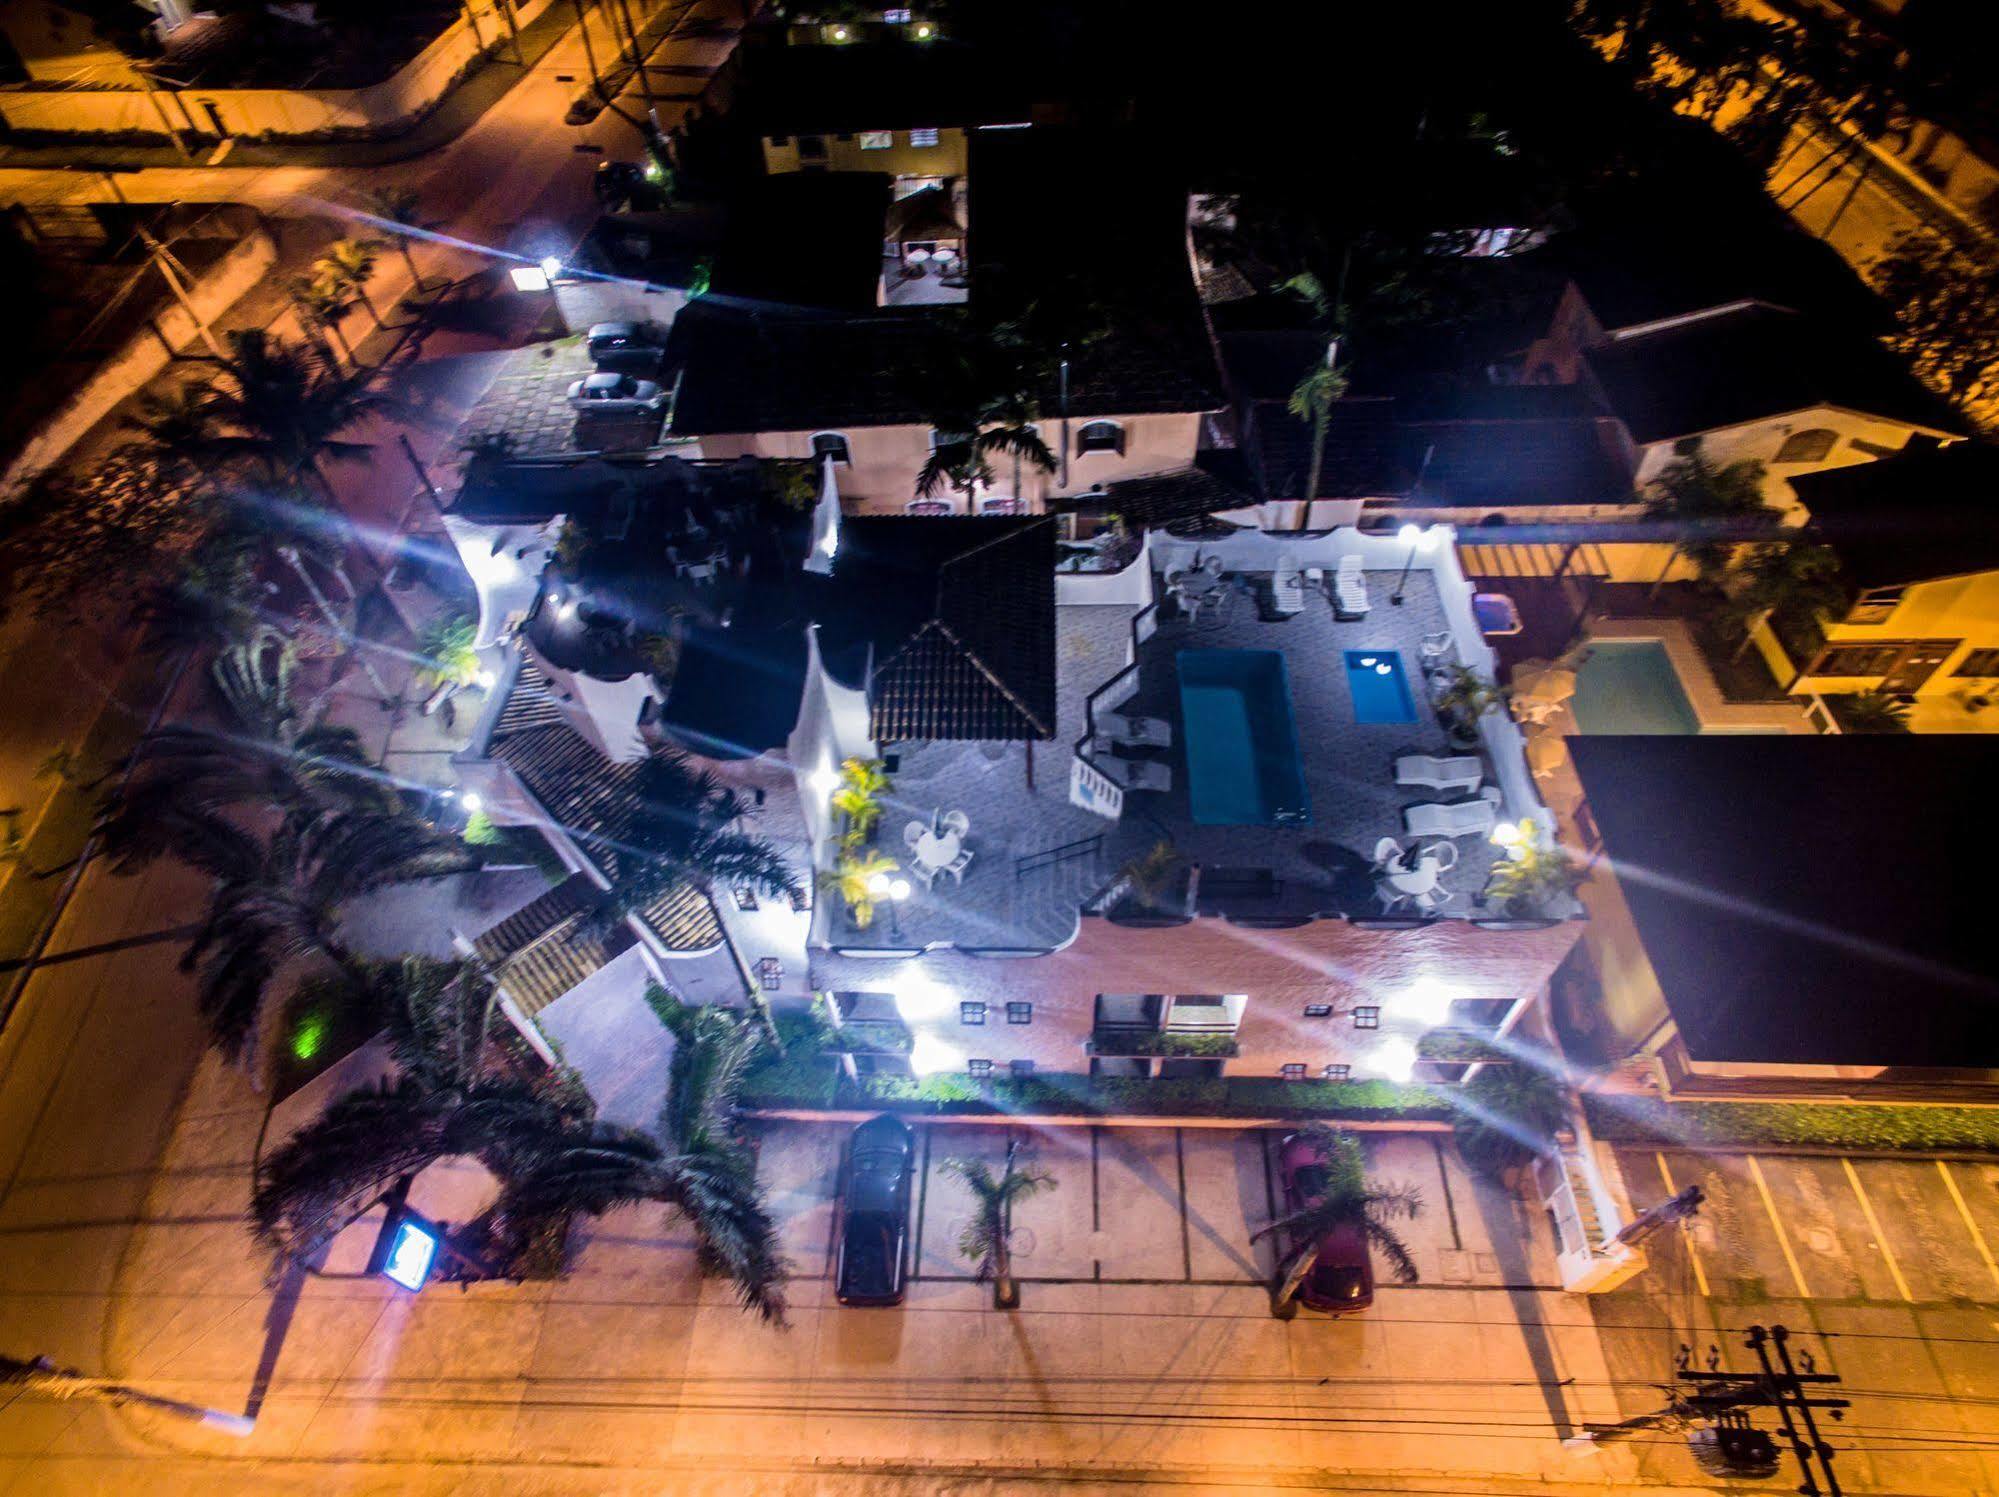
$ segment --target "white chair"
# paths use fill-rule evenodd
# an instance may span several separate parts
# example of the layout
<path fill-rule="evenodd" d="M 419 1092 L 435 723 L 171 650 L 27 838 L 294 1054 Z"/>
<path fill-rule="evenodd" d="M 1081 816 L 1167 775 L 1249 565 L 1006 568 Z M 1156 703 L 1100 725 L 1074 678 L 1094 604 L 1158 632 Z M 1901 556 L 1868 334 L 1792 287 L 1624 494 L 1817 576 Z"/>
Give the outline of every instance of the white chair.
<path fill-rule="evenodd" d="M 905 827 L 904 839 L 906 847 L 914 851 L 927 832 L 925 824 L 918 820 L 911 820 Z"/>
<path fill-rule="evenodd" d="M 1456 837 L 1487 834 L 1496 823 L 1496 807 L 1493 801 L 1482 798 L 1453 804 L 1427 803 L 1406 807 L 1403 813 L 1405 831 L 1416 836 Z"/>
<path fill-rule="evenodd" d="M 973 860 L 974 854 L 969 848 L 964 848 L 948 863 L 942 866 L 941 872 L 950 874 L 958 883 L 962 884 L 963 874 Z"/>
<path fill-rule="evenodd" d="M 1377 869 L 1385 867 L 1393 860 L 1401 858 L 1403 850 L 1399 842 L 1391 837 L 1381 837 L 1374 848 L 1373 864 Z"/>
<path fill-rule="evenodd" d="M 1113 712 L 1095 713 L 1094 718 L 1098 731 L 1116 743 L 1129 746 L 1162 748 L 1171 747 L 1172 739 L 1170 724 L 1164 720 L 1147 717 L 1135 717 Z"/>
<path fill-rule="evenodd" d="M 1302 576 L 1295 560 L 1289 553 L 1280 553 L 1272 579 L 1273 611 L 1287 618 L 1302 612 L 1304 605 L 1304 589 Z"/>
<path fill-rule="evenodd" d="M 927 891 L 931 888 L 937 875 L 942 871 L 940 867 L 926 864 L 919 860 L 912 860 L 911 866 L 907 870 L 912 877 L 921 883 Z"/>
<path fill-rule="evenodd" d="M 1152 761 L 1126 759 L 1115 756 L 1107 756 L 1096 761 L 1098 766 L 1107 776 L 1127 790 L 1152 791 L 1166 791 L 1172 787 L 1172 773 L 1168 766 Z"/>
<path fill-rule="evenodd" d="M 941 820 L 941 825 L 945 831 L 963 838 L 969 832 L 969 819 L 966 813 L 961 810 L 954 810 L 944 814 Z"/>
<path fill-rule="evenodd" d="M 1425 634 L 1421 639 L 1419 649 L 1421 658 L 1426 665 L 1432 662 L 1443 663 L 1454 653 L 1455 636 L 1449 631 L 1440 631 Z"/>
<path fill-rule="evenodd" d="M 1467 793 L 1479 788 L 1483 777 L 1483 764 L 1477 756 L 1441 757 L 1418 755 L 1404 755 L 1395 761 L 1395 781 L 1397 785 L 1428 788 L 1443 793 Z"/>
<path fill-rule="evenodd" d="M 1336 614 L 1343 619 L 1358 619 L 1369 613 L 1370 605 L 1361 560 L 1356 556 L 1342 557 L 1335 571 L 1334 586 Z"/>

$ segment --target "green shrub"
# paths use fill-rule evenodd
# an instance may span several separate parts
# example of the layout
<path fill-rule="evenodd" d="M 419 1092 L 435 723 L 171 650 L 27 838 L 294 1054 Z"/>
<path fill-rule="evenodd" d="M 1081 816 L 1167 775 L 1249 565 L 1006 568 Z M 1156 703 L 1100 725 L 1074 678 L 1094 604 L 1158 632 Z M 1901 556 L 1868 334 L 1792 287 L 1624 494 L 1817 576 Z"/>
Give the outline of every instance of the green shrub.
<path fill-rule="evenodd" d="M 1020 1078 L 1002 1077 L 983 1081 L 957 1074 L 922 1077 L 870 1076 L 841 1088 L 840 1105 L 951 1114 L 1207 1116 L 1257 1118 L 1446 1119 L 1452 1110 L 1443 1096 L 1434 1090 L 1379 1081 L 1351 1082 L 1289 1081 L 1273 1078 L 1160 1079 L 1101 1077 L 1057 1073 Z"/>
<path fill-rule="evenodd" d="M 1946 1150 L 1999 1153 L 1999 1109 L 1943 1106 L 1716 1102 L 1662 1102 L 1647 1098 L 1609 1098 L 1592 1094 L 1583 1099 L 1590 1125 L 1598 1137 L 1609 1142 L 1704 1146 L 1812 1146 L 1859 1151 Z"/>

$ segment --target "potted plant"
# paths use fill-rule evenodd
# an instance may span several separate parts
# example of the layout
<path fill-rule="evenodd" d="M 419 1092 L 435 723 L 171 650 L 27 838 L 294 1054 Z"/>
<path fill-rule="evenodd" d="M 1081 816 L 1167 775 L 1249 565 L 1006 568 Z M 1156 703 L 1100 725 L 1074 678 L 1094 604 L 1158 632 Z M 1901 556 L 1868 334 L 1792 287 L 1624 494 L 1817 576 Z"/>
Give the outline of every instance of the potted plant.
<path fill-rule="evenodd" d="M 1564 848 L 1549 835 L 1544 835 L 1532 818 L 1521 821 L 1519 839 L 1507 847 L 1507 855 L 1494 866 L 1483 896 L 1486 907 L 1509 919 L 1540 919 L 1564 916 L 1574 893 L 1584 876 Z"/>
<path fill-rule="evenodd" d="M 876 894 L 871 885 L 875 879 L 894 873 L 900 866 L 883 852 L 843 844 L 834 868 L 820 875 L 821 887 L 836 893 L 840 897 L 855 928 L 864 931 L 871 926 L 874 915 Z"/>
<path fill-rule="evenodd" d="M 1469 749 L 1477 744 L 1479 722 L 1487 714 L 1500 706 L 1504 695 L 1494 682 L 1473 667 L 1459 663 L 1451 663 L 1437 676 L 1433 692 L 1433 704 L 1454 745 Z"/>
<path fill-rule="evenodd" d="M 889 788 L 890 780 L 879 759 L 847 758 L 840 767 L 841 785 L 830 798 L 831 806 L 847 820 L 843 841 L 858 846 L 871 840 L 882 810 L 879 797 Z"/>
<path fill-rule="evenodd" d="M 1142 854 L 1119 867 L 1104 901 L 1103 909 L 1113 913 L 1121 911 L 1132 916 L 1184 916 L 1191 901 L 1191 868 L 1172 841 L 1162 838 Z"/>

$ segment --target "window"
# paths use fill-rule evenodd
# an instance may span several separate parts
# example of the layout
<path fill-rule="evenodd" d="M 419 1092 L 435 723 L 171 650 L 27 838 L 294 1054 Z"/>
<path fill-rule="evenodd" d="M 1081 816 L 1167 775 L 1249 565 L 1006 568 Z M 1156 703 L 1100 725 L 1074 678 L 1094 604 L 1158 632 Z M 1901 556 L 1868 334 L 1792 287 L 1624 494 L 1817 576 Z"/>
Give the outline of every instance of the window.
<path fill-rule="evenodd" d="M 1807 463 L 1824 461 L 1831 453 L 1838 440 L 1838 434 L 1831 429 L 1813 428 L 1793 433 L 1784 439 L 1773 461 L 1779 463 Z"/>
<path fill-rule="evenodd" d="M 1009 1070 L 1014 1077 L 1027 1077 L 1033 1075 L 1035 1071 L 1035 1062 L 1031 1059 L 1016 1059 L 1009 1062 Z"/>
<path fill-rule="evenodd" d="M 1894 666 L 1902 652 L 1902 646 L 1896 645 L 1879 645 L 1836 646 L 1825 649 L 1809 674 L 1826 676 L 1873 677 L 1884 675 Z"/>
<path fill-rule="evenodd" d="M 968 1060 L 968 1073 L 975 1078 L 982 1078 L 991 1076 L 995 1064 L 991 1059 L 981 1058 L 973 1058 Z"/>
<path fill-rule="evenodd" d="M 1121 425 L 1113 421 L 1091 421 L 1082 425 L 1077 434 L 1075 447 L 1079 456 L 1094 452 L 1109 452 L 1122 455 L 1125 448 L 1125 434 Z"/>
<path fill-rule="evenodd" d="M 935 128 L 915 128 L 910 130 L 910 145 L 914 148 L 925 148 L 936 147 L 939 143 L 939 130 Z"/>
<path fill-rule="evenodd" d="M 1380 1006 L 1356 1006 L 1352 1012 L 1355 1029 L 1378 1029 L 1380 1025 Z"/>
<path fill-rule="evenodd" d="M 960 1003 L 960 1019 L 962 1024 L 972 1026 L 983 1026 L 986 1021 L 987 1005 L 981 1001 L 966 1001 Z"/>
<path fill-rule="evenodd" d="M 756 971 L 761 988 L 766 991 L 775 991 L 780 987 L 783 975 L 782 961 L 775 957 L 765 957 L 756 962 Z"/>
<path fill-rule="evenodd" d="M 748 912 L 759 909 L 759 901 L 755 889 L 747 884 L 735 886 L 733 892 L 734 898 L 740 910 Z"/>
<path fill-rule="evenodd" d="M 1305 1079 L 1306 1067 L 1304 1063 L 1285 1063 L 1280 1066 L 1279 1074 L 1282 1079 L 1289 1080 L 1301 1080 Z"/>
<path fill-rule="evenodd" d="M 1009 1001 L 1006 1005 L 1007 1022 L 1011 1025 L 1024 1025 L 1031 1024 L 1033 1015 L 1033 1004 L 1029 1001 Z"/>
<path fill-rule="evenodd" d="M 815 462 L 829 458 L 839 465 L 847 466 L 852 465 L 848 440 L 843 434 L 832 432 L 820 432 L 811 437 L 811 453 Z"/>
<path fill-rule="evenodd" d="M 823 137 L 813 135 L 799 137 L 798 147 L 800 158 L 814 160 L 823 160 L 827 154 Z"/>
<path fill-rule="evenodd" d="M 953 511 L 951 503 L 945 500 L 914 500 L 905 506 L 906 513 L 912 516 L 942 517 L 951 515 Z"/>
<path fill-rule="evenodd" d="M 1333 1011 L 1333 1005 L 1328 1003 L 1305 1004 L 1303 1012 L 1305 1018 L 1323 1018 L 1330 1017 Z"/>
<path fill-rule="evenodd" d="M 835 138 L 836 142 L 843 143 L 848 143 L 852 142 L 854 137 L 851 133 L 836 133 Z"/>
<path fill-rule="evenodd" d="M 1952 674 L 1962 677 L 1999 677 L 1999 649 L 1988 649 L 1971 650 Z"/>
<path fill-rule="evenodd" d="M 1022 513 L 1021 503 L 1017 498 L 1002 496 L 981 498 L 978 506 L 980 513 L 988 515 L 1016 515 Z"/>
<path fill-rule="evenodd" d="M 884 23 L 893 25 L 910 23 L 912 13 L 909 8 L 887 8 L 882 13 Z"/>
<path fill-rule="evenodd" d="M 870 151 L 892 149 L 894 142 L 894 135 L 892 131 L 864 131 L 859 133 L 858 143 L 861 150 Z"/>
<path fill-rule="evenodd" d="M 1351 1068 L 1349 1064 L 1341 1063 L 1326 1064 L 1322 1070 L 1322 1078 L 1329 1081 L 1344 1081 L 1350 1078 Z"/>
<path fill-rule="evenodd" d="M 1862 625 L 1871 624 L 1884 624 L 1903 600 L 1907 588 L 1893 587 L 1870 589 L 1861 593 L 1849 611 L 1845 622 Z"/>

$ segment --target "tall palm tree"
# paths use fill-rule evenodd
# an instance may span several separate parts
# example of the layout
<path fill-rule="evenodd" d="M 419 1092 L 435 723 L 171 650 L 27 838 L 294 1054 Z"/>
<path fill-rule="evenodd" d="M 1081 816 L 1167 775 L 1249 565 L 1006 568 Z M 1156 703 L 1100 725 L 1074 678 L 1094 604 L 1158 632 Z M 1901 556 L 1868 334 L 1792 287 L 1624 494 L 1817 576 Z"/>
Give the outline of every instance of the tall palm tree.
<path fill-rule="evenodd" d="M 1416 1218 L 1422 1206 L 1419 1190 L 1407 1184 L 1381 1185 L 1367 1176 L 1361 1148 L 1352 1134 L 1315 1124 L 1304 1130 L 1324 1161 L 1327 1183 L 1323 1195 L 1302 1209 L 1278 1218 L 1251 1235 L 1251 1242 L 1282 1229 L 1292 1245 L 1273 1278 L 1271 1295 L 1272 1313 L 1284 1319 L 1296 1313 L 1295 1295 L 1316 1264 L 1321 1238 L 1338 1228 L 1357 1229 L 1372 1250 L 1380 1253 L 1399 1282 L 1412 1283 L 1419 1277 L 1414 1260 L 1393 1223 Z"/>
<path fill-rule="evenodd" d="M 337 287 L 357 299 L 379 328 L 383 321 L 366 294 L 366 286 L 376 272 L 383 240 L 354 237 L 345 237 L 330 244 L 313 266 L 316 277 Z"/>
<path fill-rule="evenodd" d="M 917 475 L 916 494 L 928 498 L 947 484 L 964 490 L 969 501 L 978 484 L 991 482 L 993 458 L 1011 460 L 1015 501 L 1023 501 L 1022 478 L 1028 464 L 1046 474 L 1056 471 L 1058 460 L 1038 430 L 1034 390 L 1044 381 L 1046 360 L 1038 357 L 1024 323 L 1009 321 L 980 326 L 960 317 L 914 377 L 913 388 L 941 438 Z"/>
<path fill-rule="evenodd" d="M 1309 517 L 1309 504 L 1317 498 L 1331 411 L 1347 388 L 1348 376 L 1338 367 L 1339 329 L 1345 313 L 1314 273 L 1305 271 L 1291 277 L 1283 287 L 1311 307 L 1315 325 L 1327 335 L 1326 356 L 1304 373 L 1288 397 L 1287 408 L 1292 415 L 1311 424 L 1311 444 L 1307 478 L 1301 498 L 1308 507 L 1302 513 Z"/>
<path fill-rule="evenodd" d="M 330 336 L 339 346 L 349 365 L 359 367 L 356 354 L 340 325 L 357 303 L 346 283 L 321 275 L 291 277 L 288 283 L 288 291 L 302 316 L 312 328 Z"/>
<path fill-rule="evenodd" d="M 122 456 L 149 464 L 160 479 L 181 488 L 200 490 L 214 482 L 213 465 L 220 454 L 217 427 L 205 386 L 191 380 L 166 391 L 141 394 L 133 410 L 119 419 L 119 427 L 134 434 L 118 448 Z"/>
<path fill-rule="evenodd" d="M 978 1266 L 980 1276 L 992 1279 L 995 1309 L 1016 1309 L 1020 1301 L 1019 1287 L 1012 1274 L 1013 1205 L 1019 1200 L 1055 1188 L 1057 1183 L 1047 1169 L 1017 1166 L 1018 1140 L 1010 1141 L 1001 1173 L 995 1175 L 983 1160 L 961 1157 L 944 1160 L 941 1169 L 963 1181 L 973 1196 L 974 1211 L 961 1232 L 958 1247 L 961 1255 Z"/>
<path fill-rule="evenodd" d="M 423 282 L 411 255 L 410 245 L 416 234 L 427 230 L 432 226 L 423 214 L 421 194 L 408 186 L 390 185 L 372 189 L 364 195 L 365 206 L 374 217 L 385 238 L 403 257 L 414 287 L 421 290 Z"/>
<path fill-rule="evenodd" d="M 1777 515 L 1766 507 L 1763 493 L 1764 465 L 1756 459 L 1740 459 L 1718 466 L 1704 454 L 1698 438 L 1680 446 L 1675 457 L 1653 478 L 1642 501 L 1645 517 L 1666 523 L 1675 538 L 1666 566 L 1653 586 L 1654 594 L 1662 587 L 1674 563 L 1684 554 L 1695 561 L 1705 579 L 1714 579 L 1726 565 L 1738 542 L 1720 534 L 1757 519 L 1774 522 Z"/>
<path fill-rule="evenodd" d="M 736 828 L 753 813 L 752 803 L 738 792 L 724 787 L 711 771 L 696 766 L 685 753 L 669 749 L 653 755 L 641 767 L 635 780 L 635 804 L 622 826 L 608 839 L 618 870 L 608 899 L 589 919 L 591 929 L 604 934 L 616 928 L 630 911 L 643 910 L 676 888 L 689 885 L 705 891 L 715 884 L 747 886 L 771 898 L 795 895 L 802 885 L 785 856 L 761 836 Z"/>
<path fill-rule="evenodd" d="M 1734 651 L 1734 659 L 1743 656 L 1753 642 L 1756 625 L 1778 613 L 1814 621 L 1843 611 L 1851 599 L 1837 553 L 1827 546 L 1793 542 L 1755 546 L 1738 566 L 1739 587 L 1731 594 L 1727 611 L 1741 635 Z"/>
<path fill-rule="evenodd" d="M 1519 1053 L 1508 1063 L 1484 1062 L 1461 1090 L 1464 1104 L 1454 1122 L 1455 1141 L 1465 1162 L 1483 1174 L 1495 1176 L 1553 1148 L 1554 1133 L 1567 1122 L 1567 1094 L 1554 1057 Z"/>

